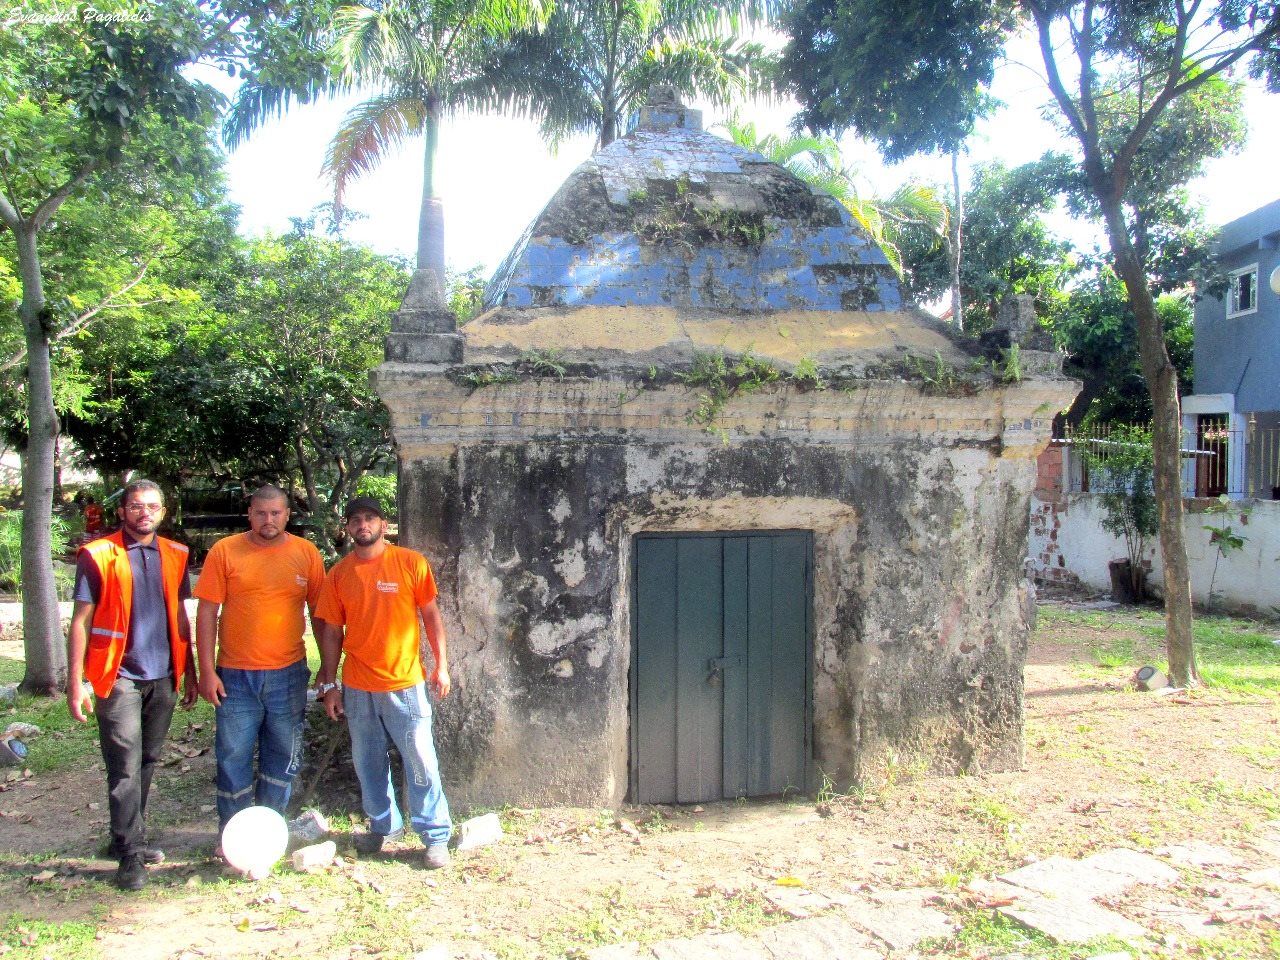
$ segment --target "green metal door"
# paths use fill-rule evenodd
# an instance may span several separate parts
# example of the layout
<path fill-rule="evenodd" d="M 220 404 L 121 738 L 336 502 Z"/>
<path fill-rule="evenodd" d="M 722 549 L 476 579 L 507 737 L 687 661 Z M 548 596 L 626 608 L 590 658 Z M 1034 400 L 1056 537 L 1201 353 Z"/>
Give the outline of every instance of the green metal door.
<path fill-rule="evenodd" d="M 631 795 L 634 801 L 690 803 L 731 797 L 772 795 L 807 787 L 809 747 L 809 630 L 811 537 L 806 532 L 637 535 L 634 556 Z"/>

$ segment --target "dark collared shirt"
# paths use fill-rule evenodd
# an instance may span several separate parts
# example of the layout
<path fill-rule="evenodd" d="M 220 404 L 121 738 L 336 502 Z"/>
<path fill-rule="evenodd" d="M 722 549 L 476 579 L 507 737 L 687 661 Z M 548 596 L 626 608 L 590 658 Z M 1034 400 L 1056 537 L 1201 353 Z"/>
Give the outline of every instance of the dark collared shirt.
<path fill-rule="evenodd" d="M 133 588 L 126 646 L 119 673 L 123 677 L 136 680 L 155 680 L 173 675 L 168 620 L 163 593 L 162 560 L 156 539 L 143 546 L 125 531 L 123 537 L 132 572 Z M 101 593 L 101 577 L 96 566 L 85 552 L 78 557 L 74 600 L 97 604 Z M 186 600 L 190 595 L 189 579 L 184 573 L 179 590 L 179 600 Z"/>

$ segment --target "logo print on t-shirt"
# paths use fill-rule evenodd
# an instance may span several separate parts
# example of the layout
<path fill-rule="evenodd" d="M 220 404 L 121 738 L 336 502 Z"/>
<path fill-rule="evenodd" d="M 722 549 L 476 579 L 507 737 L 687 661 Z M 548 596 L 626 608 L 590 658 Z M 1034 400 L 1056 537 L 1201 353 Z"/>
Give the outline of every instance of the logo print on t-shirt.
<path fill-rule="evenodd" d="M 376 582 L 376 587 L 378 591 L 388 593 L 398 593 L 399 584 L 396 582 L 389 582 L 378 580 Z"/>
<path fill-rule="evenodd" d="M 304 588 L 308 586 L 308 582 L 307 578 L 299 574 L 295 574 L 295 579 L 296 585 Z"/>

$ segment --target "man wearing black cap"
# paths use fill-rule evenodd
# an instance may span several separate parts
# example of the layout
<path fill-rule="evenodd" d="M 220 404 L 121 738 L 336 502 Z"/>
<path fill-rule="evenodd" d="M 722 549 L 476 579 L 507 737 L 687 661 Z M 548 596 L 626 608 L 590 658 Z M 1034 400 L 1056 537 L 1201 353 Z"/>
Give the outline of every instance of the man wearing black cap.
<path fill-rule="evenodd" d="M 427 695 L 428 683 L 441 699 L 451 688 L 444 626 L 436 601 L 436 586 L 429 563 L 417 552 L 386 543 L 386 524 L 380 504 L 374 498 L 356 497 L 346 506 L 346 530 L 355 545 L 353 552 L 334 565 L 325 580 L 315 615 L 324 622 L 319 641 L 322 663 L 316 680 L 328 714 L 334 721 L 345 714 L 351 735 L 353 760 L 361 787 L 363 808 L 370 821 L 368 832 L 355 836 L 357 851 L 369 854 L 380 851 L 385 840 L 397 840 L 403 835 L 404 824 L 392 781 L 388 753 L 388 742 L 394 742 L 404 761 L 410 826 L 419 834 L 426 849 L 424 865 L 431 870 L 449 863 L 448 841 L 453 827 L 443 791 L 431 729 L 431 707 Z M 425 627 L 434 662 L 429 675 L 422 661 L 419 622 Z M 343 664 L 343 687 L 335 684 L 340 660 Z"/>

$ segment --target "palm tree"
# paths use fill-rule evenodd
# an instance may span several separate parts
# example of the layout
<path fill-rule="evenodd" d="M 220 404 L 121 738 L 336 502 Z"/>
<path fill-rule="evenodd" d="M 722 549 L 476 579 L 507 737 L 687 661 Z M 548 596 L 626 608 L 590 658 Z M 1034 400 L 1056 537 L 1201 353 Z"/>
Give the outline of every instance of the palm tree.
<path fill-rule="evenodd" d="M 760 137 L 755 124 L 731 118 L 724 125 L 734 143 L 784 167 L 801 179 L 833 195 L 849 212 L 881 249 L 892 268 L 901 278 L 903 270 L 900 248 L 904 237 L 924 235 L 934 243 L 941 243 L 948 226 L 949 208 L 934 188 L 914 181 L 901 185 L 887 197 L 863 196 L 857 189 L 857 173 L 845 166 L 837 140 L 827 135 L 799 134 L 782 139 L 773 133 Z"/>
<path fill-rule="evenodd" d="M 295 81 L 277 86 L 244 87 L 238 95 L 224 137 L 231 146 L 245 138 L 254 127 L 280 112 L 293 98 L 305 103 L 316 95 L 369 90 L 373 93 L 346 114 L 328 149 L 323 168 L 333 182 L 335 207 L 340 208 L 349 183 L 375 168 L 388 153 L 416 135 L 424 136 L 423 187 L 417 248 L 417 270 L 410 288 L 410 297 L 427 297 L 427 305 L 444 309 L 443 205 L 436 191 L 435 170 L 442 119 L 451 112 L 484 105 L 501 86 L 484 75 L 497 49 L 519 31 L 535 32 L 546 21 L 550 0 L 390 0 L 382 4 L 344 6 L 336 12 L 331 31 L 317 31 L 311 48 L 327 50 L 327 71 L 298 69 Z"/>
<path fill-rule="evenodd" d="M 660 84 L 672 87 L 680 94 L 702 96 L 718 104 L 728 104 L 738 98 L 773 92 L 774 60 L 761 45 L 740 40 L 738 30 L 767 21 L 781 7 L 777 0 L 560 0 L 543 31 L 522 33 L 495 54 L 488 97 L 489 105 L 539 119 L 544 138 L 553 145 L 574 134 L 593 133 L 600 148 L 614 141 L 624 118 L 645 103 L 650 87 Z"/>

